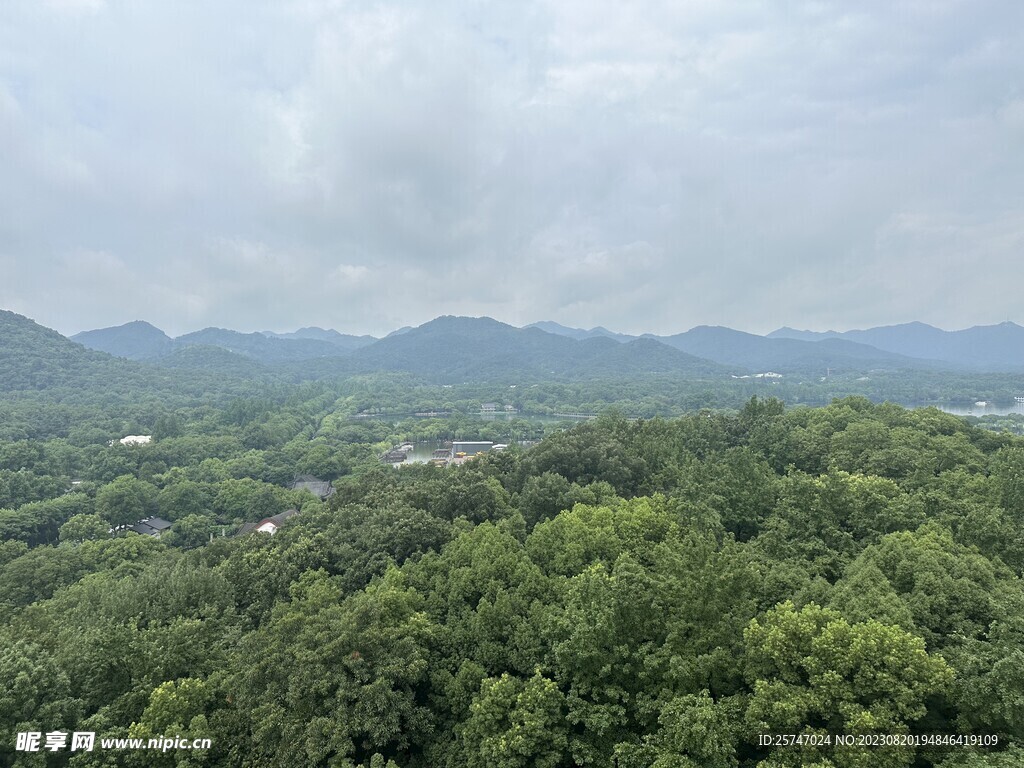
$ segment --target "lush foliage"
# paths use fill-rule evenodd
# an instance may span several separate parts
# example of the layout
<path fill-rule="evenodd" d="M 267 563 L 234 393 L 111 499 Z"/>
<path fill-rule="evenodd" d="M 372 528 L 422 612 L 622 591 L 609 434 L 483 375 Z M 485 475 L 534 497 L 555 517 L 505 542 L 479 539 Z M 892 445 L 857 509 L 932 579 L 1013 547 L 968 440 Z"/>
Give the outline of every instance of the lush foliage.
<path fill-rule="evenodd" d="M 39 408 L 44 434 L 0 441 L 0 528 L 0 640 L 0 760 L 15 764 L 417 767 L 614 765 L 621 768 L 799 766 L 1005 766 L 1021 764 L 1024 733 L 1024 443 L 931 409 L 911 410 L 852 397 L 821 408 L 784 408 L 779 401 L 754 399 L 734 413 L 703 411 L 672 419 L 629 420 L 611 413 L 565 431 L 550 423 L 540 444 L 487 455 L 457 468 L 381 466 L 376 453 L 417 428 L 428 438 L 537 430 L 536 424 L 451 419 L 395 423 L 351 418 L 389 397 L 366 378 L 335 385 L 269 388 L 207 404 L 187 401 L 118 420 L 116 403 L 75 427 L 60 425 L 60 405 Z M 15 732 L 55 729 L 95 731 L 108 737 L 211 737 L 212 750 L 161 754 L 102 752 L 42 756 L 14 752 Z M 828 735 L 997 735 L 994 748 L 765 744 L 763 734 Z M 337 491 L 326 503 L 286 486 L 300 473 L 333 480 Z M 291 507 L 302 510 L 273 536 L 234 530 Z M 159 540 L 117 529 L 153 513 L 173 523 Z M 106 444 L 130 432 L 155 435 L 149 446 Z M 398 387 L 411 412 L 419 393 Z"/>

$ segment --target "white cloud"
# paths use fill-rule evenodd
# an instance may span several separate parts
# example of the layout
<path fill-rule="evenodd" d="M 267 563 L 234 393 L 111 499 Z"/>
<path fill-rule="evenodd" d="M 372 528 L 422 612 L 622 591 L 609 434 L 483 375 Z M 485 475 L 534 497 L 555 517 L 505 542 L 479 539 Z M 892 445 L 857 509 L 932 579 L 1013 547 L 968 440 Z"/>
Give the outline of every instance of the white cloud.
<path fill-rule="evenodd" d="M 65 0 L 41 14 L 28 4 L 9 6 L 0 31 L 0 125 L 6 150 L 0 169 L 0 275 L 19 286 L 0 288 L 0 299 L 68 332 L 143 317 L 178 333 L 211 324 L 250 330 L 332 322 L 341 330 L 380 333 L 443 313 L 476 313 L 524 323 L 542 318 L 635 331 L 675 332 L 703 322 L 767 331 L 775 324 L 848 327 L 955 314 L 961 324 L 1018 316 L 1012 287 L 976 266 L 1013 264 L 1024 159 L 1019 150 L 1024 6 L 1011 2 L 799 3 L 643 2 L 536 0 L 497 8 L 450 2 L 345 2 L 133 4 Z M 147 297 L 120 317 L 109 311 L 126 292 Z"/>
<path fill-rule="evenodd" d="M 106 0 L 44 0 L 44 4 L 50 9 L 58 13 L 76 16 L 83 14 L 93 14 L 104 10 L 107 6 Z"/>

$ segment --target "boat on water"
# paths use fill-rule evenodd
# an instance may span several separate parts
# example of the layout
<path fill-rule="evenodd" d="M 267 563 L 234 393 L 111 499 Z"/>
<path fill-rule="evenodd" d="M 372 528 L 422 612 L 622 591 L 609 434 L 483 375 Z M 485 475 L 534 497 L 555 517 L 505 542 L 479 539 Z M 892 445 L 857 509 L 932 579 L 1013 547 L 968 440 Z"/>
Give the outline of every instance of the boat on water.
<path fill-rule="evenodd" d="M 984 407 L 988 406 L 988 402 L 986 401 L 976 401 L 973 405 L 980 407 Z"/>

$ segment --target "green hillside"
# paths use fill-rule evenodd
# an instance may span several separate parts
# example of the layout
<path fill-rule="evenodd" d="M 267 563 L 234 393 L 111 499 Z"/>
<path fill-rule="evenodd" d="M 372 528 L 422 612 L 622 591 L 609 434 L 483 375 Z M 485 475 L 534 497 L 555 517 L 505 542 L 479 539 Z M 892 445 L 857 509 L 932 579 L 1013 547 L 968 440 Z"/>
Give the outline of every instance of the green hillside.
<path fill-rule="evenodd" d="M 355 352 L 349 362 L 357 370 L 395 370 L 408 371 L 442 382 L 503 379 L 507 380 L 628 376 L 656 372 L 669 372 L 697 376 L 723 377 L 727 374 L 722 367 L 646 340 L 620 344 L 606 338 L 573 339 L 544 332 L 535 328 L 518 329 L 488 318 L 442 317 L 409 331 L 388 337 Z"/>

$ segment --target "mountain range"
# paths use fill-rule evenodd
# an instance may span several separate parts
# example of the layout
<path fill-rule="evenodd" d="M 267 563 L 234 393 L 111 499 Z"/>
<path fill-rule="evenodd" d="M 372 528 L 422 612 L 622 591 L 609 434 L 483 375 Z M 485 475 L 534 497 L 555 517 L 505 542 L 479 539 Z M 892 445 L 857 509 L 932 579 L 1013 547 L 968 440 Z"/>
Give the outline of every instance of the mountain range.
<path fill-rule="evenodd" d="M 385 371 L 404 371 L 435 383 L 616 378 L 657 373 L 699 378 L 725 378 L 732 370 L 645 338 L 622 344 L 610 339 L 575 340 L 535 329 L 521 329 L 487 318 L 441 317 L 420 326 L 376 340 L 357 337 L 328 340 L 316 338 L 207 329 L 173 339 L 150 324 L 138 321 L 121 326 L 76 334 L 73 341 L 20 315 L 5 311 L 0 321 L 0 385 L 11 391 L 56 386 L 76 386 L 79 380 L 99 381 L 108 369 L 113 377 L 161 377 L 174 382 L 191 372 L 240 380 L 262 377 L 296 380 Z"/>
<path fill-rule="evenodd" d="M 443 316 L 415 328 L 403 328 L 381 339 L 344 334 L 332 329 L 305 328 L 289 333 L 245 333 L 212 327 L 173 338 L 145 321 L 75 334 L 61 354 L 66 363 L 84 360 L 82 347 L 167 368 L 233 371 L 237 374 L 282 368 L 314 375 L 339 375 L 379 371 L 406 371 L 432 381 L 453 382 L 519 377 L 587 378 L 658 373 L 712 378 L 774 372 L 785 375 L 818 376 L 835 373 L 881 370 L 1024 371 L 1024 329 L 1012 322 L 948 332 L 920 323 L 844 332 L 815 332 L 782 328 L 764 337 L 723 327 L 700 326 L 671 336 L 619 334 L 602 327 L 584 330 L 546 321 L 519 328 L 492 319 Z M 8 311 L 2 331 L 11 334 L 19 322 L 36 324 Z M 61 336 L 47 329 L 48 345 Z"/>
<path fill-rule="evenodd" d="M 106 352 L 115 356 L 136 360 L 154 360 L 170 354 L 175 350 L 191 346 L 212 346 L 267 363 L 291 362 L 319 357 L 332 357 L 347 354 L 376 340 L 369 336 L 352 336 L 318 328 L 303 328 L 291 333 L 279 334 L 271 332 L 245 333 L 219 328 L 207 328 L 172 339 L 161 330 L 144 321 L 137 320 L 120 326 L 81 332 L 69 338 L 88 348 Z"/>
<path fill-rule="evenodd" d="M 351 354 L 348 363 L 357 371 L 402 370 L 426 377 L 448 381 L 525 377 L 586 378 L 646 373 L 669 373 L 714 376 L 728 375 L 728 370 L 723 366 L 645 339 L 637 339 L 624 344 L 601 338 L 578 340 L 532 328 L 516 328 L 492 319 L 443 316 L 415 328 L 388 336 Z"/>
<path fill-rule="evenodd" d="M 699 326 L 683 333 L 667 336 L 644 334 L 640 337 L 617 333 L 600 326 L 589 329 L 571 328 L 549 320 L 527 326 L 579 340 L 602 337 L 624 342 L 639 338 L 650 338 L 693 355 L 729 365 L 794 373 L 799 371 L 856 368 L 883 368 L 948 370 L 986 372 L 1024 372 L 1024 328 L 1011 322 L 948 332 L 920 322 L 843 332 L 816 332 L 783 327 L 763 337 L 723 327 Z"/>
<path fill-rule="evenodd" d="M 831 338 L 815 341 L 764 337 L 723 327 L 699 326 L 683 333 L 665 337 L 646 336 L 693 355 L 734 366 L 762 371 L 799 372 L 857 369 L 866 370 L 883 368 L 908 370 L 942 368 L 941 364 L 911 356 L 898 354 L 857 342 Z"/>
<path fill-rule="evenodd" d="M 784 327 L 762 336 L 722 327 L 699 326 L 683 333 L 667 336 L 643 335 L 691 354 L 724 364 L 794 372 L 811 368 L 885 368 L 951 370 L 986 372 L 1024 372 L 1024 328 L 1012 322 L 947 331 L 919 322 L 877 327 L 864 330 L 815 332 Z M 584 330 L 546 321 L 532 325 L 546 331 L 577 339 L 604 337 L 624 342 L 638 337 L 613 332 L 601 327 Z"/>
<path fill-rule="evenodd" d="M 839 339 L 870 345 L 878 349 L 902 355 L 953 363 L 980 370 L 1015 371 L 1024 369 L 1024 327 L 1008 321 L 997 325 L 972 327 L 964 330 L 946 331 L 918 322 L 843 332 L 828 331 L 824 332 L 802 331 L 784 327 L 768 334 L 768 338 L 808 341 Z"/>

